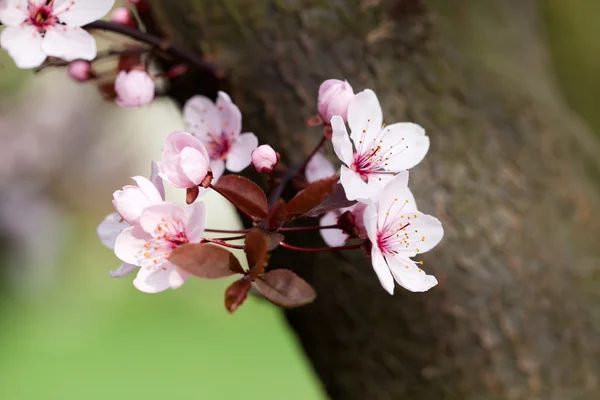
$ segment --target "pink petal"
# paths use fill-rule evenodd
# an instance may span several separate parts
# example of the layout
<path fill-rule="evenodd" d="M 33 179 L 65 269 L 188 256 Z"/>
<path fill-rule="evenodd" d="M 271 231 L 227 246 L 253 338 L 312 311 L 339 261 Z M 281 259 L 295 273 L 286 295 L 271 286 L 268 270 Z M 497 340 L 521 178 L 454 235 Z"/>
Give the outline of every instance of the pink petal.
<path fill-rule="evenodd" d="M 425 130 L 419 125 L 412 123 L 394 123 L 383 128 L 383 135 L 381 138 L 381 147 L 389 152 L 385 153 L 387 166 L 386 169 L 393 172 L 409 169 L 420 163 L 428 152 L 430 143 L 429 139 L 425 134 Z"/>
<path fill-rule="evenodd" d="M 204 203 L 200 202 L 195 202 L 187 207 L 185 211 L 185 220 L 184 218 L 185 230 L 186 236 L 190 243 L 199 243 L 202 241 L 204 230 L 205 224 L 206 212 Z"/>
<path fill-rule="evenodd" d="M 443 239 L 444 231 L 441 222 L 435 217 L 419 212 L 415 212 L 416 218 L 411 219 L 411 224 L 406 230 L 410 237 L 409 244 L 409 249 L 414 251 L 418 254 L 424 253 L 430 250 L 438 244 Z M 402 250 L 406 248 L 405 246 Z"/>
<path fill-rule="evenodd" d="M 126 263 L 122 263 L 117 270 L 113 271 L 110 271 L 110 276 L 113 278 L 121 278 L 126 276 L 137 270 L 138 267 L 134 265 Z"/>
<path fill-rule="evenodd" d="M 158 191 L 163 201 L 165 200 L 165 191 L 163 179 L 160 177 L 157 162 L 153 161 L 152 160 L 151 167 L 151 176 L 150 180 L 154 185 Z"/>
<path fill-rule="evenodd" d="M 406 217 L 417 212 L 417 206 L 413 195 L 409 188 L 405 185 L 405 181 L 403 177 L 399 177 L 388 184 L 378 195 L 376 200 L 378 209 L 379 217 L 378 225 L 381 230 L 385 223 L 402 216 Z"/>
<path fill-rule="evenodd" d="M 155 237 L 168 232 L 175 234 L 180 232 L 178 227 L 182 224 L 185 219 L 185 211 L 182 205 L 167 203 L 147 207 L 143 212 L 140 218 L 140 224 L 144 231 Z M 160 224 L 162 228 L 160 232 L 157 228 Z"/>
<path fill-rule="evenodd" d="M 133 285 L 142 292 L 152 294 L 164 291 L 170 288 L 169 278 L 171 273 L 175 267 L 173 264 L 167 262 L 164 265 L 157 268 L 141 268 L 133 282 Z"/>
<path fill-rule="evenodd" d="M 114 6 L 115 0 L 54 0 L 54 13 L 58 15 L 60 22 L 73 26 L 82 26 L 100 19 L 106 15 L 111 9 Z"/>
<path fill-rule="evenodd" d="M 201 183 L 208 173 L 209 165 L 208 158 L 204 157 L 200 152 L 195 149 L 190 147 L 186 147 L 181 151 L 180 158 L 180 165 L 183 171 L 190 181 L 197 185 Z"/>
<path fill-rule="evenodd" d="M 355 95 L 350 102 L 348 109 L 348 121 L 351 131 L 351 138 L 358 149 L 360 141 L 368 145 L 372 143 L 374 138 L 380 133 L 383 122 L 382 111 L 376 95 L 372 90 L 368 89 Z"/>
<path fill-rule="evenodd" d="M 220 177 L 224 174 L 225 168 L 225 162 L 219 159 L 220 160 L 211 160 L 210 165 L 211 170 L 213 174 L 213 179 L 212 184 L 216 183 Z"/>
<path fill-rule="evenodd" d="M 335 247 L 344 245 L 349 236 L 343 230 L 339 229 L 324 229 L 320 231 L 321 235 L 326 244 L 331 247 Z M 338 219 L 341 214 L 336 211 L 325 213 L 320 220 L 320 226 L 325 226 L 334 225 L 338 223 Z"/>
<path fill-rule="evenodd" d="M 251 157 L 252 151 L 258 147 L 258 138 L 252 133 L 244 133 L 237 137 L 227 155 L 226 166 L 227 170 L 234 172 L 240 172 L 251 164 Z"/>
<path fill-rule="evenodd" d="M 110 249 L 114 249 L 117 238 L 120 233 L 126 228 L 130 226 L 118 213 L 112 213 L 105 217 L 103 221 L 98 225 L 97 229 L 97 233 L 103 245 Z"/>
<path fill-rule="evenodd" d="M 386 256 L 386 261 L 387 261 L 392 274 L 398 284 L 412 292 L 424 292 L 437 285 L 438 281 L 434 276 L 428 275 L 422 270 L 410 259 L 398 256 Z"/>
<path fill-rule="evenodd" d="M 332 162 L 327 159 L 321 152 L 317 152 L 310 160 L 306 165 L 305 174 L 306 178 L 309 183 L 315 182 L 319 180 L 333 176 L 336 174 L 336 170 Z"/>
<path fill-rule="evenodd" d="M 68 61 L 72 61 L 77 59 L 92 60 L 96 57 L 97 51 L 95 40 L 92 35 L 83 29 L 78 27 L 71 27 L 64 25 L 57 25 L 47 30 L 42 43 L 42 49 L 47 55 L 57 57 Z"/>
<path fill-rule="evenodd" d="M 128 264 L 139 265 L 140 258 L 144 248 L 144 244 L 151 238 L 140 226 L 133 226 L 125 229 L 118 236 L 116 241 L 114 250 L 117 257 Z"/>
<path fill-rule="evenodd" d="M 169 287 L 172 289 L 177 289 L 183 285 L 189 276 L 187 272 L 180 269 L 175 266 L 173 266 L 169 275 L 168 279 Z"/>
<path fill-rule="evenodd" d="M 115 191 L 113 195 L 113 204 L 116 210 L 128 223 L 133 225 L 139 223 L 139 219 L 142 212 L 145 208 L 151 204 L 147 197 L 144 194 L 138 186 L 125 186 L 123 189 Z"/>
<path fill-rule="evenodd" d="M 42 44 L 43 38 L 33 26 L 27 25 L 23 25 L 18 27 L 7 26 L 0 34 L 0 46 L 6 50 L 14 60 L 17 67 L 25 69 L 38 67 L 43 63 L 47 56 L 42 49 Z"/>
<path fill-rule="evenodd" d="M 24 22 L 24 21 L 28 19 L 27 8 L 27 0 L 4 0 L 4 2 L 0 1 L 0 22 L 7 26 L 17 26 Z"/>
<path fill-rule="evenodd" d="M 146 196 L 150 203 L 155 204 L 162 203 L 163 199 L 159 191 L 155 185 L 151 181 L 144 177 L 140 176 L 131 177 L 137 184 L 142 193 Z"/>
<path fill-rule="evenodd" d="M 216 104 L 220 118 L 220 131 L 233 137 L 239 135 L 241 131 L 242 116 L 238 107 L 232 102 L 230 97 L 226 93 L 219 91 Z"/>
<path fill-rule="evenodd" d="M 352 144 L 348 135 L 343 119 L 339 116 L 334 116 L 331 120 L 332 129 L 333 133 L 332 138 L 332 143 L 336 154 L 341 161 L 348 166 L 352 165 L 353 161 L 353 151 Z"/>
<path fill-rule="evenodd" d="M 357 200 L 363 202 L 370 202 L 373 195 L 373 186 L 369 186 L 366 182 L 363 181 L 359 174 L 342 165 L 340 176 L 340 181 L 343 187 L 348 200 Z"/>
<path fill-rule="evenodd" d="M 394 278 L 391 273 L 387 263 L 381 252 L 377 246 L 373 246 L 371 253 L 371 261 L 374 269 L 380 282 L 383 287 L 389 294 L 393 295 L 394 291 Z"/>
<path fill-rule="evenodd" d="M 196 135 L 202 142 L 206 143 L 211 142 L 214 136 L 220 136 L 221 132 L 220 128 L 221 124 L 218 110 L 215 104 L 208 98 L 204 96 L 194 96 L 185 103 L 183 111 L 185 121 L 190 131 Z"/>

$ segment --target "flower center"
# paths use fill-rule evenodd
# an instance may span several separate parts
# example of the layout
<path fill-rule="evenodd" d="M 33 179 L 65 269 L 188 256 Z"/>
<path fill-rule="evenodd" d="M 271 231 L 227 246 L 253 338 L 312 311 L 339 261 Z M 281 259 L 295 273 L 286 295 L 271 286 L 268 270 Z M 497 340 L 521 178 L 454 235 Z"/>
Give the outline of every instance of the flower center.
<path fill-rule="evenodd" d="M 233 141 L 228 135 L 224 134 L 220 136 L 212 136 L 212 141 L 207 147 L 208 152 L 211 159 L 216 159 L 225 160 L 231 148 Z"/>
<path fill-rule="evenodd" d="M 164 266 L 170 255 L 178 246 L 189 242 L 183 225 L 181 220 L 169 223 L 166 219 L 162 219 L 156 228 L 154 238 L 144 243 L 143 258 L 141 264 L 142 267 L 159 268 L 167 269 Z"/>
<path fill-rule="evenodd" d="M 361 178 L 366 181 L 369 175 L 384 169 L 383 166 L 385 160 L 382 154 L 381 146 L 378 145 L 371 148 L 365 153 L 354 153 L 354 161 L 352 165 L 351 164 L 351 169 L 361 175 Z"/>
<path fill-rule="evenodd" d="M 54 15 L 53 10 L 53 0 L 46 0 L 45 4 L 39 5 L 29 3 L 28 6 L 29 17 L 27 23 L 36 27 L 39 32 L 43 33 L 48 27 L 59 23 L 58 18 Z"/>

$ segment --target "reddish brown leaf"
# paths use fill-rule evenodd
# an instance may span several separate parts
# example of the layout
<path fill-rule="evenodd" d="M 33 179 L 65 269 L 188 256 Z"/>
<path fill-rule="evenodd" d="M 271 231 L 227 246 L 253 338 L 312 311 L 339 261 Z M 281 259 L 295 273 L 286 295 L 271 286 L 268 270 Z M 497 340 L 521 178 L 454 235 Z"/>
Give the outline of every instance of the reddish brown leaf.
<path fill-rule="evenodd" d="M 317 181 L 309 185 L 288 202 L 287 209 L 290 219 L 299 217 L 318 206 L 320 204 L 332 194 L 335 185 L 339 177 L 331 177 Z"/>
<path fill-rule="evenodd" d="M 336 209 L 349 207 L 357 203 L 355 201 L 351 201 L 346 198 L 345 192 L 341 184 L 336 183 L 330 195 L 320 204 L 306 213 L 305 216 L 314 217 L 330 211 L 336 210 Z"/>
<path fill-rule="evenodd" d="M 249 291 L 251 287 L 251 282 L 248 278 L 244 277 L 230 285 L 225 292 L 225 305 L 228 311 L 231 313 L 235 312 L 239 307 L 246 299 Z"/>
<path fill-rule="evenodd" d="M 187 188 L 186 193 L 186 203 L 188 204 L 192 204 L 197 198 L 199 194 L 199 187 L 197 186 L 195 186 L 191 188 Z"/>
<path fill-rule="evenodd" d="M 262 219 L 266 217 L 268 213 L 268 205 L 266 195 L 260 187 L 248 179 L 237 175 L 227 175 L 220 178 L 218 182 L 212 186 L 219 193 L 240 209 L 253 216 Z"/>
<path fill-rule="evenodd" d="M 268 251 L 271 251 L 278 247 L 281 242 L 284 241 L 285 238 L 283 234 L 276 232 L 269 232 L 268 235 L 268 248 L 267 246 Z"/>
<path fill-rule="evenodd" d="M 263 273 L 266 267 L 269 256 L 268 251 L 269 238 L 267 233 L 261 229 L 257 228 L 254 228 L 247 234 L 245 242 L 244 249 L 250 270 L 250 274 L 253 278 Z"/>
<path fill-rule="evenodd" d="M 286 222 L 289 220 L 287 209 L 287 204 L 283 199 L 279 199 L 277 203 L 272 207 L 267 218 L 266 222 L 268 230 L 273 230 L 278 228 L 282 226 Z"/>
<path fill-rule="evenodd" d="M 262 276 L 256 279 L 255 284 L 259 292 L 268 300 L 277 305 L 287 308 L 291 308 L 301 306 L 312 302 L 316 296 L 314 289 L 305 281 L 289 270 L 281 269 L 277 269 L 266 273 Z"/>
<path fill-rule="evenodd" d="M 222 247 L 211 244 L 185 244 L 175 249 L 169 258 L 169 261 L 191 274 L 198 277 L 212 279 L 220 278 L 236 274 L 244 274 L 244 271 L 236 257 L 228 250 Z"/>

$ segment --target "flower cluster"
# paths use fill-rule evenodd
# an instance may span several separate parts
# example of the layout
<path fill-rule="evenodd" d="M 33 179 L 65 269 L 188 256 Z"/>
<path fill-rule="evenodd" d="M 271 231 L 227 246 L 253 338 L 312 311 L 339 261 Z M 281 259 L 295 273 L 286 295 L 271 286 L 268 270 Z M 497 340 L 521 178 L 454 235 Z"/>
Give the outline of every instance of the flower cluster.
<path fill-rule="evenodd" d="M 393 294 L 395 283 L 413 292 L 427 291 L 438 283 L 434 276 L 426 274 L 412 258 L 431 249 L 439 243 L 443 235 L 442 225 L 437 219 L 419 211 L 408 185 L 408 170 L 423 159 L 429 147 L 429 140 L 421 126 L 410 123 L 383 124 L 382 111 L 375 93 L 368 89 L 356 94 L 347 82 L 328 80 L 320 87 L 317 105 L 323 122 L 323 138 L 301 166 L 287 168 L 280 164 L 280 155 L 269 145 L 258 146 L 258 138 L 252 133 L 242 133 L 242 113 L 227 94 L 220 91 L 215 102 L 205 96 L 195 96 L 184 105 L 183 112 L 188 131 L 173 131 L 165 140 L 161 160 L 153 164 L 151 179 L 134 176 L 135 185 L 125 186 L 113 194 L 114 213 L 107 216 L 97 229 L 103 243 L 112 250 L 123 263 L 111 276 L 123 277 L 137 270 L 134 286 L 147 294 L 180 287 L 189 276 L 212 278 L 241 275 L 226 291 L 225 302 L 229 311 L 234 311 L 244 300 L 253 284 L 269 301 L 291 308 L 313 300 L 315 293 L 309 284 L 289 270 L 266 268 L 270 252 L 279 247 L 292 251 L 314 252 L 319 251 L 362 250 L 367 252 L 379 281 L 385 290 Z M 205 227 L 206 206 L 198 198 L 208 190 L 215 190 L 253 221 L 253 228 L 237 230 L 210 229 Z M 328 247 L 316 248 L 298 247 L 287 242 L 285 235 L 290 232 L 319 230 Z M 174 204 L 165 200 L 163 180 L 187 192 L 187 205 Z M 250 166 L 268 177 L 270 189 L 266 192 L 256 183 L 236 174 Z M 342 166 L 338 170 L 325 154 L 329 137 Z M 296 219 L 320 217 L 319 225 L 298 227 L 287 225 Z M 250 268 L 245 270 L 229 249 L 243 249 Z M 287 185 L 297 185 L 298 194 L 287 201 L 279 197 Z M 209 231 L 228 235 L 218 239 L 205 236 Z"/>

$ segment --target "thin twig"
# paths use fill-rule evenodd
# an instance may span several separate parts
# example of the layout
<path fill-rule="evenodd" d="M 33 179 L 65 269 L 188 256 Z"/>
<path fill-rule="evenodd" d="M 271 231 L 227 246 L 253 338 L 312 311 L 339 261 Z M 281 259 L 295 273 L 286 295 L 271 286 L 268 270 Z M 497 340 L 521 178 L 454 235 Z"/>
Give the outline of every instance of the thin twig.
<path fill-rule="evenodd" d="M 343 246 L 334 247 L 316 248 L 307 248 L 294 246 L 289 244 L 282 241 L 282 242 L 278 243 L 283 247 L 292 250 L 302 252 L 323 252 L 343 250 L 349 250 L 360 249 L 361 245 L 359 244 Z"/>

